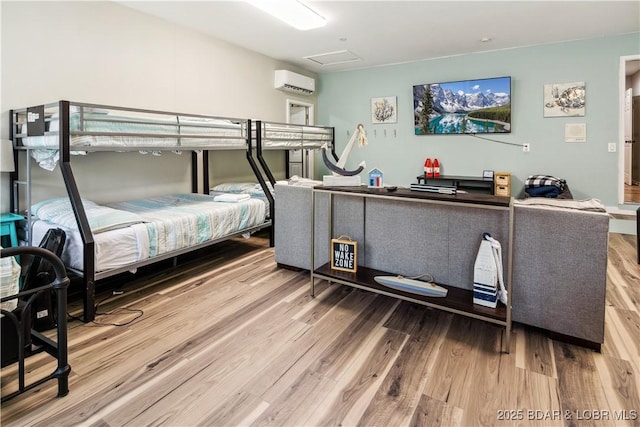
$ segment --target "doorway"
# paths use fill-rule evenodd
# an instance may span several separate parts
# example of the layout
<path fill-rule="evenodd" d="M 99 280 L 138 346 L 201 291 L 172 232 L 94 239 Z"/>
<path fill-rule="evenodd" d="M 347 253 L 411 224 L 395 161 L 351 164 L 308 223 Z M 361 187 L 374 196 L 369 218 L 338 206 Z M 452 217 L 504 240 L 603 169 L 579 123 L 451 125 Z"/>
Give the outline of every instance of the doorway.
<path fill-rule="evenodd" d="M 297 150 L 288 150 L 286 154 L 286 160 L 287 166 L 286 168 L 287 178 L 296 175 L 301 177 L 314 179 L 315 169 L 313 151 L 299 149 Z M 314 125 L 314 104 L 304 102 L 296 100 L 288 99 L 286 101 L 287 105 L 286 110 L 287 123 L 305 125 Z"/>
<path fill-rule="evenodd" d="M 620 170 L 619 175 L 620 186 L 619 197 L 622 204 L 640 204 L 640 55 L 621 57 L 620 77 L 621 99 L 621 116 L 620 120 L 621 132 L 621 144 L 625 147 L 621 150 L 619 166 Z"/>

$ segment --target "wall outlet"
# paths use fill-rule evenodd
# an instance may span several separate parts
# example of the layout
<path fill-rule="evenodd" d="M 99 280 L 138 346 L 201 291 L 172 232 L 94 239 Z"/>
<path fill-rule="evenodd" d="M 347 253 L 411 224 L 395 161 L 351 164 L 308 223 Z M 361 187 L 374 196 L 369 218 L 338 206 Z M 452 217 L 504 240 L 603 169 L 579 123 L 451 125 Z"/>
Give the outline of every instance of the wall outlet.
<path fill-rule="evenodd" d="M 615 143 L 610 142 L 609 144 L 608 142 L 608 152 L 612 152 L 610 153 L 616 152 L 617 146 L 617 144 Z"/>
<path fill-rule="evenodd" d="M 530 150 L 530 145 L 528 144 L 523 144 L 522 148 L 523 152 L 529 152 Z"/>

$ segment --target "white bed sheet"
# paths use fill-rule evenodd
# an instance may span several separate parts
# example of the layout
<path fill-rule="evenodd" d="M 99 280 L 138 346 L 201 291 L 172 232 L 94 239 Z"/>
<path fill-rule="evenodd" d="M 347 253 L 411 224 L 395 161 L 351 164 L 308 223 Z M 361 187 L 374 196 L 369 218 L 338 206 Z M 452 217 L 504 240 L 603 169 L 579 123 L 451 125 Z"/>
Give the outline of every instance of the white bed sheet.
<path fill-rule="evenodd" d="M 148 258 L 149 254 L 148 234 L 146 225 L 142 223 L 105 232 L 94 234 L 95 250 L 95 268 L 96 272 L 122 267 Z M 66 266 L 82 271 L 84 267 L 83 258 L 83 245 L 81 236 L 78 231 L 37 219 L 33 224 L 32 231 L 32 241 L 34 246 L 39 245 L 47 231 L 52 228 L 61 228 L 66 233 L 66 239 L 61 258 Z"/>

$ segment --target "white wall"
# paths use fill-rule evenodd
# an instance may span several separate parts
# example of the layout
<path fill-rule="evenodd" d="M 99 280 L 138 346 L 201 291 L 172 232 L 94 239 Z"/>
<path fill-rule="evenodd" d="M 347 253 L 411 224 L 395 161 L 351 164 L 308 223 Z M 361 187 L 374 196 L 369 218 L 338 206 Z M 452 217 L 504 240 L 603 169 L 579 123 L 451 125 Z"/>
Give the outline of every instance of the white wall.
<path fill-rule="evenodd" d="M 292 96 L 273 89 L 273 71 L 283 67 L 314 76 L 308 72 L 257 53 L 226 43 L 112 2 L 13 2 L 1 1 L 2 59 L 0 137 L 8 138 L 9 109 L 65 100 L 169 111 L 277 121 L 285 122 L 286 100 Z M 167 154 L 160 157 L 115 153 L 93 153 L 83 158 L 73 158 L 73 168 L 83 196 L 102 202 L 106 202 L 176 191 L 190 191 L 190 156 L 186 153 L 181 157 Z M 35 166 L 34 177 L 44 185 L 34 192 L 34 201 L 64 194 L 58 167 L 52 175 Z M 243 153 L 218 153 L 211 166 L 225 164 L 227 173 L 250 179 L 252 175 Z M 2 174 L 2 211 L 8 211 L 9 195 L 8 177 Z M 213 170 L 213 181 L 226 180 L 226 176 L 219 177 Z M 304 100 L 315 103 L 315 96 Z"/>

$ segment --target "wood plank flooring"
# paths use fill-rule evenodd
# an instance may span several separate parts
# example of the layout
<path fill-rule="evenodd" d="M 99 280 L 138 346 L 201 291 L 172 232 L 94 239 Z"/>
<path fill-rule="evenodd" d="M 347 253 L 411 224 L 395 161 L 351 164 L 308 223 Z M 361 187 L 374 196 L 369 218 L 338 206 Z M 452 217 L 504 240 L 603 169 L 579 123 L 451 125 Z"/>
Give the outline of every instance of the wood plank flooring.
<path fill-rule="evenodd" d="M 326 282 L 317 284 L 315 299 L 309 296 L 309 274 L 278 268 L 264 235 L 222 243 L 195 261 L 147 269 L 146 273 L 122 278 L 99 288 L 101 302 L 96 323 L 70 322 L 70 395 L 56 399 L 56 382 L 47 383 L 2 405 L 0 414 L 2 426 L 193 426 L 473 426 L 477 425 L 552 426 L 640 426 L 640 267 L 636 262 L 635 236 L 610 234 L 605 339 L 601 353 L 549 339 L 543 331 L 514 324 L 510 353 L 501 353 L 504 329 L 490 324 Z M 48 355 L 35 355 L 27 360 L 30 377 L 51 371 L 54 365 Z M 2 369 L 2 395 L 15 388 L 15 365 Z M 112 297 L 113 286 L 125 292 Z"/>
<path fill-rule="evenodd" d="M 640 203 L 640 185 L 629 185 L 625 184 L 624 187 L 624 201 L 627 203 Z"/>

